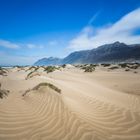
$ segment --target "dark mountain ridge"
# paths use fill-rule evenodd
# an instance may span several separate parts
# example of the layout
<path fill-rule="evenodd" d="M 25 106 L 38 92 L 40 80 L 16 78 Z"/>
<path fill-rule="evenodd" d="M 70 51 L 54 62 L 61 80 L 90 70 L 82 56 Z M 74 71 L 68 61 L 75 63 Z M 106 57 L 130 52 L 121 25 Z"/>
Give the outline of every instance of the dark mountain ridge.
<path fill-rule="evenodd" d="M 110 63 L 123 62 L 127 62 L 140 61 L 140 44 L 136 44 L 128 45 L 124 43 L 116 42 L 115 43 L 102 45 L 97 48 L 90 50 L 77 51 L 70 54 L 66 57 L 62 59 L 50 57 L 51 58 L 44 58 L 37 61 L 34 65 L 52 65 L 69 64 L 77 64 L 94 63 Z"/>

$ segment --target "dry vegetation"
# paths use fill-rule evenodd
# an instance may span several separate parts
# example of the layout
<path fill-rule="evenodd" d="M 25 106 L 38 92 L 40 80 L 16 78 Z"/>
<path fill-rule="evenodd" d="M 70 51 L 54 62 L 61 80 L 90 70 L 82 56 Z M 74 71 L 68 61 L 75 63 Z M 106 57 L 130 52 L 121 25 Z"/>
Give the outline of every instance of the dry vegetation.
<path fill-rule="evenodd" d="M 8 96 L 9 90 L 1 89 L 1 82 L 0 84 L 0 97 L 1 99 L 7 96 Z"/>
<path fill-rule="evenodd" d="M 119 63 L 121 64 L 117 64 L 122 68 L 125 68 L 136 69 L 140 67 L 140 64 L 138 63 Z"/>
<path fill-rule="evenodd" d="M 65 68 L 66 66 L 66 64 L 64 64 L 63 63 L 62 68 Z"/>
<path fill-rule="evenodd" d="M 95 71 L 95 67 L 98 65 L 90 64 L 91 65 L 84 64 L 86 65 L 82 65 L 79 67 L 85 71 L 83 72 L 91 72 Z"/>
<path fill-rule="evenodd" d="M 119 69 L 119 67 L 117 66 L 113 66 L 109 68 L 110 70 Z"/>
<path fill-rule="evenodd" d="M 122 63 L 116 64 L 106 63 L 103 63 L 99 64 L 85 64 L 73 65 L 74 67 L 79 68 L 83 70 L 85 71 L 83 72 L 91 72 L 95 71 L 95 68 L 99 66 L 103 67 L 107 67 L 110 70 L 114 70 L 122 68 L 126 71 L 129 71 L 138 69 L 140 66 L 140 64 L 138 63 Z M 61 70 L 61 68 L 66 68 L 67 65 L 65 64 L 58 67 L 54 66 L 33 66 L 29 67 L 29 69 L 25 71 L 29 71 L 30 69 L 30 71 L 27 76 L 26 79 L 26 80 L 35 76 L 40 76 L 40 72 L 39 71 L 38 72 L 39 68 L 45 69 L 41 72 L 49 73 L 54 72 L 56 70 Z"/>
<path fill-rule="evenodd" d="M 46 86 L 54 90 L 59 93 L 61 93 L 61 90 L 57 87 L 54 85 L 50 83 L 41 83 L 39 84 L 32 89 L 33 90 L 38 90 L 40 87 L 45 86 Z"/>
<path fill-rule="evenodd" d="M 0 97 L 1 99 L 7 96 L 8 96 L 9 90 L 4 90 L 0 89 Z"/>
<path fill-rule="evenodd" d="M 5 69 L 0 67 L 0 75 L 5 76 L 7 76 L 7 70 Z"/>
<path fill-rule="evenodd" d="M 27 77 L 25 79 L 27 80 L 35 76 L 40 76 L 40 73 L 36 71 L 30 71 L 32 72 L 28 73 Z"/>
<path fill-rule="evenodd" d="M 112 70 L 121 69 L 122 68 L 126 71 L 136 70 L 136 69 L 140 68 L 140 64 L 138 63 L 118 63 L 114 64 L 108 63 L 103 63 L 99 64 L 87 64 L 75 65 L 76 68 L 80 68 L 81 69 L 85 71 L 83 72 L 92 72 L 96 70 L 94 69 L 98 66 L 105 67 L 106 68 L 107 66 L 107 69 Z M 137 73 L 136 71 L 135 73 Z"/>
<path fill-rule="evenodd" d="M 60 69 L 54 66 L 48 66 L 46 67 L 45 67 L 44 71 L 48 72 L 46 73 L 55 72 L 53 71 Z"/>
<path fill-rule="evenodd" d="M 29 92 L 34 90 L 38 90 L 39 88 L 44 86 L 48 87 L 52 89 L 58 93 L 61 94 L 61 89 L 60 89 L 54 85 L 50 83 L 44 82 L 46 83 L 41 83 L 34 87 L 34 88 L 26 90 L 22 95 L 23 96 L 24 96 Z"/>
<path fill-rule="evenodd" d="M 28 79 L 33 77 L 36 76 L 40 76 L 40 72 L 39 74 L 38 69 L 41 67 L 37 66 L 32 66 L 30 67 L 26 70 L 27 71 L 25 72 L 30 71 L 27 75 L 28 76 L 24 79 L 28 80 Z"/>
<path fill-rule="evenodd" d="M 0 83 L 2 83 L 2 87 L 0 90 L 0 140 L 20 140 L 24 139 L 28 140 L 31 139 L 36 140 L 40 139 L 49 140 L 90 140 L 94 139 L 107 140 L 140 140 L 140 73 L 140 68 L 137 68 L 137 64 L 122 64 L 122 68 L 118 63 L 114 64 L 101 64 L 97 65 L 93 64 L 75 65 L 68 64 L 65 68 L 60 67 L 61 73 L 60 71 L 52 72 L 54 68 L 46 66 L 33 67 L 25 66 L 23 71 L 17 71 L 22 68 L 10 68 L 7 72 L 7 76 L 0 76 Z M 41 75 L 25 81 L 25 75 L 33 76 L 37 73 Z M 118 66 L 118 69 L 112 70 L 108 68 Z M 46 68 L 51 73 L 47 74 Z M 10 93 L 7 91 L 2 89 L 9 89 Z M 30 68 L 28 72 L 25 71 Z M 59 69 L 59 66 L 55 67 Z"/>
<path fill-rule="evenodd" d="M 33 66 L 29 67 L 26 71 L 26 72 L 29 71 L 35 71 L 39 69 L 39 67 L 37 66 Z"/>
<path fill-rule="evenodd" d="M 26 80 L 35 76 L 40 76 L 41 74 L 39 70 L 38 72 L 39 68 L 43 68 L 44 70 L 44 72 L 50 73 L 56 71 L 54 70 L 59 70 L 60 68 L 59 66 L 58 68 L 55 66 L 50 66 L 44 67 L 46 66 L 39 66 L 41 67 L 37 66 L 38 67 L 33 66 L 31 67 L 26 71 L 30 71 L 27 75 L 26 79 L 25 77 Z"/>
<path fill-rule="evenodd" d="M 107 63 L 106 63 L 102 63 L 101 66 L 106 67 L 108 67 L 112 65 Z"/>

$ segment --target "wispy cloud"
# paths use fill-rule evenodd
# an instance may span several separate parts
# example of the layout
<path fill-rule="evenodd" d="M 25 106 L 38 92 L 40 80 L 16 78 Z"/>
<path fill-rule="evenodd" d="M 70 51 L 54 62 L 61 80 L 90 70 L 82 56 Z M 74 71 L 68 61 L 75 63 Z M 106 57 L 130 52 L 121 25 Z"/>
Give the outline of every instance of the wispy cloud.
<path fill-rule="evenodd" d="M 30 49 L 36 48 L 36 45 L 32 44 L 28 44 L 24 45 L 26 46 Z"/>
<path fill-rule="evenodd" d="M 76 38 L 72 39 L 69 43 L 68 48 L 74 50 L 78 50 L 91 49 L 107 43 L 111 43 L 117 41 L 124 42 L 130 44 L 136 43 L 140 43 L 140 34 L 135 34 L 135 30 L 136 32 L 139 28 L 140 30 L 140 8 L 139 8 L 135 10 L 122 17 L 122 18 L 115 23 L 109 26 L 100 28 L 101 29 L 97 29 L 92 26 L 88 26 L 83 29 Z M 96 18 L 96 14 L 95 17 L 93 15 L 93 20 L 89 21 L 89 23 L 94 21 L 94 18 Z"/>
<path fill-rule="evenodd" d="M 26 48 L 31 49 L 40 49 L 44 48 L 44 45 L 40 45 L 29 43 L 23 43 L 25 44 L 21 43 L 14 43 L 10 41 L 2 39 L 0 39 L 0 47 L 12 49 Z"/>
<path fill-rule="evenodd" d="M 16 49 L 21 47 L 18 45 L 18 44 L 10 42 L 10 41 L 0 39 L 0 47 L 10 48 L 11 49 Z"/>
<path fill-rule="evenodd" d="M 95 13 L 90 20 L 89 19 L 88 25 L 90 25 L 94 22 L 101 12 L 102 11 L 99 11 Z"/>
<path fill-rule="evenodd" d="M 40 45 L 32 44 L 23 44 L 25 45 L 20 45 L 26 47 L 30 49 L 43 49 L 44 47 L 44 45 Z"/>
<path fill-rule="evenodd" d="M 55 40 L 51 40 L 53 41 L 48 42 L 48 45 L 53 46 L 58 44 L 59 43 Z"/>

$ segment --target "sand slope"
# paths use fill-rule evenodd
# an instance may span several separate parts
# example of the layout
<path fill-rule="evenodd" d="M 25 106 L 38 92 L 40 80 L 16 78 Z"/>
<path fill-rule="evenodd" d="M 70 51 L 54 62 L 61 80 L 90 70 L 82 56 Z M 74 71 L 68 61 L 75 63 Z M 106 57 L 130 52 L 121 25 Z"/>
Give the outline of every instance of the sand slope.
<path fill-rule="evenodd" d="M 92 136 L 86 127 L 86 124 L 80 122 L 80 120 L 70 111 L 68 109 L 64 104 L 61 99 L 59 95 L 52 90 L 45 88 L 43 88 L 38 91 L 35 92 L 35 91 L 31 93 L 25 97 L 21 98 L 15 94 L 9 97 L 8 102 L 3 103 L 0 108 L 1 110 L 4 108 L 6 109 L 0 112 L 0 139 L 31 139 L 35 140 L 42 139 L 49 139 L 47 140 L 56 139 L 87 139 L 92 138 Z"/>
<path fill-rule="evenodd" d="M 7 77 L 4 77 L 1 79 L 2 87 L 10 90 L 9 96 L 5 99 L 0 100 L 0 139 L 5 140 L 74 140 L 140 140 L 140 96 L 138 95 L 127 93 L 127 82 L 122 89 L 118 81 L 111 80 L 106 78 L 104 72 L 96 72 L 92 74 L 83 74 L 83 72 L 76 69 L 68 69 L 70 70 L 59 71 L 51 73 L 46 76 L 38 76 L 28 80 L 24 80 L 27 74 L 26 72 L 10 72 Z M 29 92 L 25 97 L 21 97 L 24 91 L 35 86 L 41 82 L 49 82 L 57 86 L 62 90 L 62 94 L 60 94 L 51 89 L 47 87 L 42 87 L 38 90 Z M 115 74 L 120 75 L 120 80 L 124 78 L 122 73 L 107 73 L 110 74 L 106 77 L 111 77 Z M 135 85 L 140 84 L 138 80 L 140 76 L 138 73 L 135 79 L 136 84 L 132 86 L 135 88 Z M 107 83 L 111 82 L 111 84 L 106 84 L 101 80 L 105 78 Z M 113 87 L 113 83 L 118 85 L 119 89 Z M 127 79 L 132 76 L 130 72 L 129 74 L 128 72 Z M 137 86 L 136 87 L 136 92 L 140 92 Z M 98 75 L 102 74 L 102 78 L 98 76 Z"/>

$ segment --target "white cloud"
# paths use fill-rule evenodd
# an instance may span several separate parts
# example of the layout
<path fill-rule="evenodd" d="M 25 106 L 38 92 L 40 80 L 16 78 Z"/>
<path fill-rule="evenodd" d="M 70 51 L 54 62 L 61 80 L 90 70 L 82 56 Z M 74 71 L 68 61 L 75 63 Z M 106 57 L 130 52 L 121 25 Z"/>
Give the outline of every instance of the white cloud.
<path fill-rule="evenodd" d="M 16 49 L 24 47 L 30 49 L 39 48 L 40 49 L 44 48 L 44 45 L 38 45 L 29 43 L 29 44 L 15 43 L 13 43 L 7 40 L 0 39 L 0 47 L 2 47 L 12 49 Z"/>
<path fill-rule="evenodd" d="M 74 50 L 78 50 L 91 49 L 107 43 L 112 43 L 116 41 L 124 42 L 128 44 L 139 43 L 140 43 L 140 35 L 133 34 L 135 30 L 140 29 L 140 8 L 137 9 L 129 13 L 120 19 L 120 20 L 113 24 L 108 27 L 104 27 L 96 30 L 94 27 L 90 26 L 85 27 L 79 34 L 78 36 L 70 41 L 69 44 L 68 48 Z"/>
<path fill-rule="evenodd" d="M 44 47 L 44 45 L 40 45 L 29 43 L 27 44 L 20 44 L 20 46 L 25 48 L 32 49 L 43 49 Z"/>
<path fill-rule="evenodd" d="M 26 46 L 30 49 L 36 48 L 36 45 L 32 44 L 27 44 Z"/>
<path fill-rule="evenodd" d="M 18 44 L 10 42 L 10 41 L 0 39 L 0 47 L 10 48 L 11 49 L 16 49 L 21 47 L 18 45 Z"/>
<path fill-rule="evenodd" d="M 43 49 L 44 47 L 44 45 L 40 45 L 30 44 L 25 44 L 24 46 L 30 49 L 36 49 L 34 48 L 39 49 Z"/>

